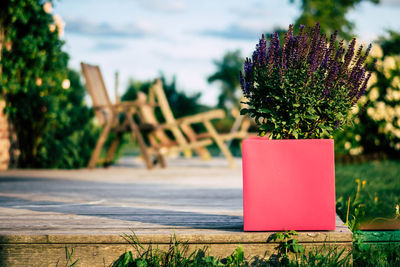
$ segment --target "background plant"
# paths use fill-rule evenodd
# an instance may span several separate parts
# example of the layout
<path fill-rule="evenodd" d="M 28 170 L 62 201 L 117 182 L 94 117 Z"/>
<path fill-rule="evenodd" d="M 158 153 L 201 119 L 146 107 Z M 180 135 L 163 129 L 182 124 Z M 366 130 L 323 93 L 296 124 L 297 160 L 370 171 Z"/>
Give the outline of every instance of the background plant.
<path fill-rule="evenodd" d="M 349 221 L 349 227 L 353 230 L 357 230 L 360 222 L 368 222 L 378 217 L 382 217 L 390 219 L 396 217 L 396 206 L 400 204 L 400 181 L 397 174 L 400 172 L 400 162 L 391 160 L 390 161 L 374 162 L 350 165 L 348 164 L 336 164 L 335 175 L 336 173 L 336 194 L 337 204 L 336 209 L 337 213 L 344 222 Z M 350 199 L 350 207 L 349 204 L 349 197 Z"/>
<path fill-rule="evenodd" d="M 0 82 L 0 89 L 6 102 L 6 112 L 16 132 L 20 154 L 18 163 L 20 167 L 72 168 L 85 166 L 88 159 L 88 154 L 96 137 L 93 127 L 89 124 L 92 114 L 83 101 L 84 95 L 84 89 L 80 83 L 78 74 L 68 70 L 67 66 L 69 57 L 62 49 L 64 42 L 60 39 L 63 29 L 63 24 L 60 18 L 51 14 L 51 1 L 27 0 L 7 0 L 2 2 L 2 6 L 0 10 L 0 22 L 5 34 L 5 49 L 2 49 L 2 74 Z"/>
<path fill-rule="evenodd" d="M 217 108 L 231 109 L 234 107 L 239 108 L 239 103 L 240 95 L 238 94 L 241 90 L 237 90 L 240 88 L 239 80 L 237 74 L 241 70 L 244 60 L 241 54 L 240 50 L 226 52 L 221 60 L 215 60 L 214 64 L 216 68 L 216 72 L 208 77 L 208 82 L 210 83 L 219 82 L 221 92 L 218 98 Z"/>
<path fill-rule="evenodd" d="M 298 26 L 302 24 L 308 26 L 313 26 L 316 21 L 320 23 L 322 31 L 327 34 L 332 34 L 335 29 L 339 30 L 339 34 L 341 38 L 350 39 L 353 35 L 354 23 L 345 16 L 351 10 L 356 8 L 361 3 L 370 2 L 377 4 L 381 1 L 377 0 L 348 0 L 344 1 L 326 0 L 290 0 L 291 3 L 300 4 L 301 15 L 297 19 L 295 25 Z"/>
<path fill-rule="evenodd" d="M 296 255 L 299 253 L 303 253 L 304 251 L 304 246 L 303 246 L 299 244 L 297 239 L 293 238 L 298 235 L 296 231 L 292 230 L 290 231 L 278 232 L 272 235 L 271 240 L 279 242 L 278 246 L 275 249 L 277 250 L 279 262 L 283 265 L 286 265 L 290 263 L 289 254 L 289 253 L 293 253 Z"/>
<path fill-rule="evenodd" d="M 244 75 L 240 74 L 240 81 L 248 108 L 242 109 L 242 114 L 248 114 L 253 117 L 260 126 L 260 136 L 270 131 L 270 138 L 276 139 L 321 138 L 329 136 L 347 120 L 347 113 L 366 91 L 367 84 L 371 74 L 364 65 L 371 48 L 370 45 L 364 53 L 362 45 L 355 51 L 355 38 L 350 42 L 346 51 L 343 40 L 337 44 L 336 39 L 337 32 L 331 35 L 329 42 L 324 34 L 320 34 L 320 27 L 318 22 L 313 29 L 301 26 L 298 35 L 293 35 L 293 24 L 289 28 L 281 48 L 278 33 L 272 35 L 268 46 L 264 35 L 260 40 L 251 59 L 247 58 L 244 67 Z"/>
<path fill-rule="evenodd" d="M 371 54 L 370 62 L 375 58 L 377 61 L 374 71 L 369 82 L 369 89 L 366 95 L 360 98 L 359 105 L 355 106 L 352 111 L 354 118 L 351 123 L 345 126 L 345 131 L 336 134 L 335 138 L 336 144 L 336 149 L 339 153 L 346 154 L 357 155 L 363 153 L 367 154 L 380 152 L 385 153 L 393 157 L 398 157 L 400 154 L 400 72 L 400 51 L 393 45 L 400 41 L 400 35 L 390 32 L 388 37 L 380 38 L 380 42 L 381 46 L 375 44 Z"/>
<path fill-rule="evenodd" d="M 176 77 L 173 77 L 171 81 L 168 81 L 166 77 L 162 73 L 160 76 L 163 86 L 163 88 L 174 115 L 177 118 L 198 113 L 204 111 L 208 109 L 207 107 L 198 103 L 202 93 L 200 93 L 189 95 L 182 91 L 177 88 L 177 84 Z M 147 94 L 149 93 L 149 90 L 153 83 L 152 81 L 140 81 L 132 79 L 129 82 L 128 88 L 122 97 L 122 101 L 135 100 L 138 92 L 143 92 Z M 158 116 L 159 120 L 163 117 Z"/>

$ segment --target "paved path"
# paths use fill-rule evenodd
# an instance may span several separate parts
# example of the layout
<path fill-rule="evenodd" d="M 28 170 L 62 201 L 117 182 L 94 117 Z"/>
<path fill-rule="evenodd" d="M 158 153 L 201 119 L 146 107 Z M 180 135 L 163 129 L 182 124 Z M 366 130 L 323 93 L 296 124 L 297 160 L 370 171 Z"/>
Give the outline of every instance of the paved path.
<path fill-rule="evenodd" d="M 21 246 L 28 250 L 35 246 L 43 246 L 37 253 L 57 254 L 64 250 L 65 244 L 95 244 L 99 251 L 94 255 L 101 255 L 108 262 L 123 252 L 127 244 L 119 235 L 133 231 L 141 238 L 142 242 L 164 244 L 168 243 L 172 234 L 177 234 L 178 239 L 196 244 L 228 244 L 226 248 L 221 247 L 213 248 L 220 256 L 232 252 L 236 245 L 246 243 L 259 246 L 255 251 L 265 251 L 265 243 L 270 233 L 243 233 L 242 228 L 242 180 L 240 162 L 237 158 L 238 169 L 230 169 L 224 159 L 214 159 L 209 162 L 203 162 L 196 159 L 182 159 L 170 160 L 168 169 L 146 170 L 142 164 L 135 163 L 134 158 L 124 158 L 118 165 L 107 169 L 83 170 L 16 170 L 0 173 L 0 267 L 4 263 L 12 263 L 24 253 Z M 350 244 L 352 234 L 338 221 L 337 231 L 333 232 L 305 232 L 298 237 L 305 242 L 321 242 L 328 240 Z M 93 255 L 87 256 L 87 248 L 82 248 L 82 253 L 77 252 L 83 260 L 93 262 Z M 105 244 L 118 244 L 122 246 L 113 246 L 113 253 Z M 51 266 L 51 261 L 41 263 Z M 59 244 L 50 248 L 48 244 Z M 5 244 L 2 251 L 1 243 Z"/>

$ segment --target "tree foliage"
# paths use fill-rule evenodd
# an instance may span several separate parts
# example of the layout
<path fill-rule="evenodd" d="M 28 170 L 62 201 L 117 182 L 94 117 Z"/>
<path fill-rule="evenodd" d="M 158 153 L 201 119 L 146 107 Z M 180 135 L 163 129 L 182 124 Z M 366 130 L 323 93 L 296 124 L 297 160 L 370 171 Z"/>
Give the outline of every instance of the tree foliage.
<path fill-rule="evenodd" d="M 160 78 L 162 82 L 164 91 L 166 95 L 168 101 L 175 117 L 177 118 L 198 113 L 207 110 L 206 106 L 199 104 L 199 100 L 201 96 L 201 93 L 197 93 L 192 95 L 189 95 L 184 92 L 177 89 L 176 77 L 173 77 L 169 83 L 165 77 L 162 73 Z M 128 88 L 122 97 L 122 100 L 135 100 L 138 92 L 145 92 L 147 95 L 152 84 L 152 81 L 139 81 L 132 79 L 129 82 Z"/>
<path fill-rule="evenodd" d="M 322 31 L 328 35 L 332 34 L 337 29 L 340 33 L 340 37 L 346 39 L 350 39 L 353 35 L 354 23 L 347 18 L 346 15 L 349 11 L 353 9 L 359 4 L 363 2 L 371 2 L 376 4 L 380 2 L 380 0 L 297 0 L 290 0 L 291 3 L 300 3 L 301 15 L 297 19 L 295 25 L 298 26 L 302 24 L 306 26 L 313 26 L 316 22 L 320 23 Z"/>
<path fill-rule="evenodd" d="M 240 88 L 239 83 L 238 74 L 242 67 L 244 60 L 239 49 L 235 51 L 230 51 L 226 52 L 221 60 L 215 60 L 214 63 L 216 67 L 216 72 L 208 77 L 208 82 L 211 83 L 215 82 L 219 82 L 220 84 L 221 93 L 218 97 L 218 102 L 217 106 L 220 108 L 236 107 L 239 106 L 239 100 L 238 89 Z"/>
<path fill-rule="evenodd" d="M 384 55 L 399 55 L 400 53 L 400 32 L 392 31 L 394 30 L 389 30 L 387 36 L 381 36 L 378 40 L 378 42 L 381 46 L 383 50 Z"/>
<path fill-rule="evenodd" d="M 82 152 L 87 146 L 80 146 L 83 138 L 90 138 L 83 131 L 92 116 L 83 101 L 84 90 L 80 83 L 78 74 L 68 71 L 67 65 L 69 57 L 62 49 L 64 43 L 59 36 L 60 31 L 54 18 L 49 12 L 44 10 L 45 2 L 37 0 L 4 0 L 0 12 L 0 19 L 5 32 L 6 47 L 2 51 L 2 74 L 0 84 L 0 89 L 6 101 L 6 112 L 16 131 L 20 153 L 19 162 L 19 167 L 60 167 L 64 168 L 85 166 L 85 162 L 79 156 L 89 152 Z"/>

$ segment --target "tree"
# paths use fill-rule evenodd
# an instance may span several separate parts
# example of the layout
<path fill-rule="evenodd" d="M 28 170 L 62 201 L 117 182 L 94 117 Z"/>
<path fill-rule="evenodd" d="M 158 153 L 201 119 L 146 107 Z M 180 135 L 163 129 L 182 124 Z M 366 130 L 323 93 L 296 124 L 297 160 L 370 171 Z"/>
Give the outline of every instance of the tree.
<path fill-rule="evenodd" d="M 5 110 L 16 132 L 19 151 L 21 152 L 17 163 L 21 167 L 71 168 L 85 166 L 88 159 L 85 155 L 92 149 L 87 147 L 95 137 L 84 130 L 95 128 L 89 125 L 92 114 L 83 102 L 85 91 L 80 83 L 78 74 L 67 69 L 69 57 L 62 49 L 64 42 L 59 38 L 62 31 L 62 24 L 58 18 L 51 15 L 51 1 L 31 0 L 6 0 L 1 2 L 0 15 L 0 21 L 4 28 L 6 46 L 2 51 L 2 73 L 0 81 L 0 90 L 6 102 Z"/>
<path fill-rule="evenodd" d="M 52 106 L 54 107 L 49 111 L 53 119 L 45 123 L 50 126 L 42 136 L 42 141 L 38 146 L 38 152 L 36 157 L 33 162 L 34 166 L 45 168 L 75 168 L 86 167 L 90 159 L 93 149 L 96 144 L 97 138 L 100 133 L 100 128 L 93 123 L 92 119 L 94 115 L 92 109 L 88 108 L 84 100 L 86 93 L 86 89 L 82 84 L 80 80 L 81 77 L 79 73 L 73 70 L 68 70 L 68 81 L 70 81 L 70 87 L 64 90 L 63 95 L 54 96 Z"/>
<path fill-rule="evenodd" d="M 383 50 L 384 55 L 399 55 L 400 53 L 400 32 L 396 32 L 391 30 L 388 31 L 388 36 L 381 36 L 378 40 L 378 42 L 381 46 Z"/>
<path fill-rule="evenodd" d="M 215 73 L 208 77 L 208 82 L 211 83 L 218 81 L 221 85 L 221 92 L 218 98 L 218 102 L 217 106 L 220 108 L 230 108 L 239 106 L 239 97 L 237 93 L 240 91 L 239 80 L 239 73 L 242 69 L 244 60 L 239 49 L 235 51 L 230 51 L 224 54 L 222 60 L 215 60 L 214 63 L 217 69 Z"/>
<path fill-rule="evenodd" d="M 176 77 L 174 76 L 171 82 L 168 82 L 163 74 L 161 74 L 161 79 L 163 86 L 163 88 L 174 115 L 177 118 L 198 113 L 204 111 L 209 108 L 205 106 L 198 103 L 202 93 L 197 93 L 193 95 L 188 95 L 184 92 L 178 91 L 176 83 Z M 132 79 L 129 82 L 128 88 L 122 97 L 122 101 L 131 100 L 135 100 L 138 92 L 145 92 L 147 95 L 152 84 L 152 81 L 139 81 Z M 160 117 L 160 114 L 157 115 Z"/>
<path fill-rule="evenodd" d="M 319 22 L 321 26 L 321 30 L 328 35 L 332 34 L 336 30 L 338 30 L 341 38 L 349 39 L 353 36 L 354 23 L 346 18 L 346 15 L 350 10 L 355 8 L 360 3 L 369 1 L 376 4 L 380 2 L 380 0 L 298 0 L 301 5 L 301 15 L 297 19 L 295 23 L 297 27 L 301 24 L 308 26 L 314 26 L 315 22 Z M 297 2 L 296 0 L 290 0 L 291 4 Z"/>

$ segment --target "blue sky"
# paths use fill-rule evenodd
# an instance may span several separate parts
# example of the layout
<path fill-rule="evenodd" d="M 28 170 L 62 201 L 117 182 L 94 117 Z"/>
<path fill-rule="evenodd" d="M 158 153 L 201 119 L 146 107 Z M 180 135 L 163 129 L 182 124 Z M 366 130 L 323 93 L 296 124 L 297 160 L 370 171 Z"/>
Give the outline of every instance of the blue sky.
<path fill-rule="evenodd" d="M 215 104 L 219 92 L 217 84 L 209 85 L 205 79 L 216 70 L 212 60 L 220 59 L 225 51 L 240 49 L 245 57 L 250 55 L 261 33 L 272 30 L 277 27 L 287 28 L 299 14 L 298 8 L 287 0 L 205 0 L 201 1 L 187 0 L 63 0 L 56 1 L 53 13 L 60 15 L 66 24 L 64 38 L 66 42 L 65 50 L 71 55 L 70 67 L 78 69 L 81 61 L 100 65 L 111 97 L 114 99 L 114 74 L 117 69 L 120 74 L 120 95 L 124 92 L 129 77 L 141 80 L 154 79 L 162 71 L 168 77 L 177 76 L 179 88 L 190 93 L 202 92 L 202 103 Z M 357 24 L 355 32 L 363 42 L 369 42 L 388 29 L 400 31 L 400 0 L 382 0 L 380 5 L 363 3 L 347 15 Z"/>

